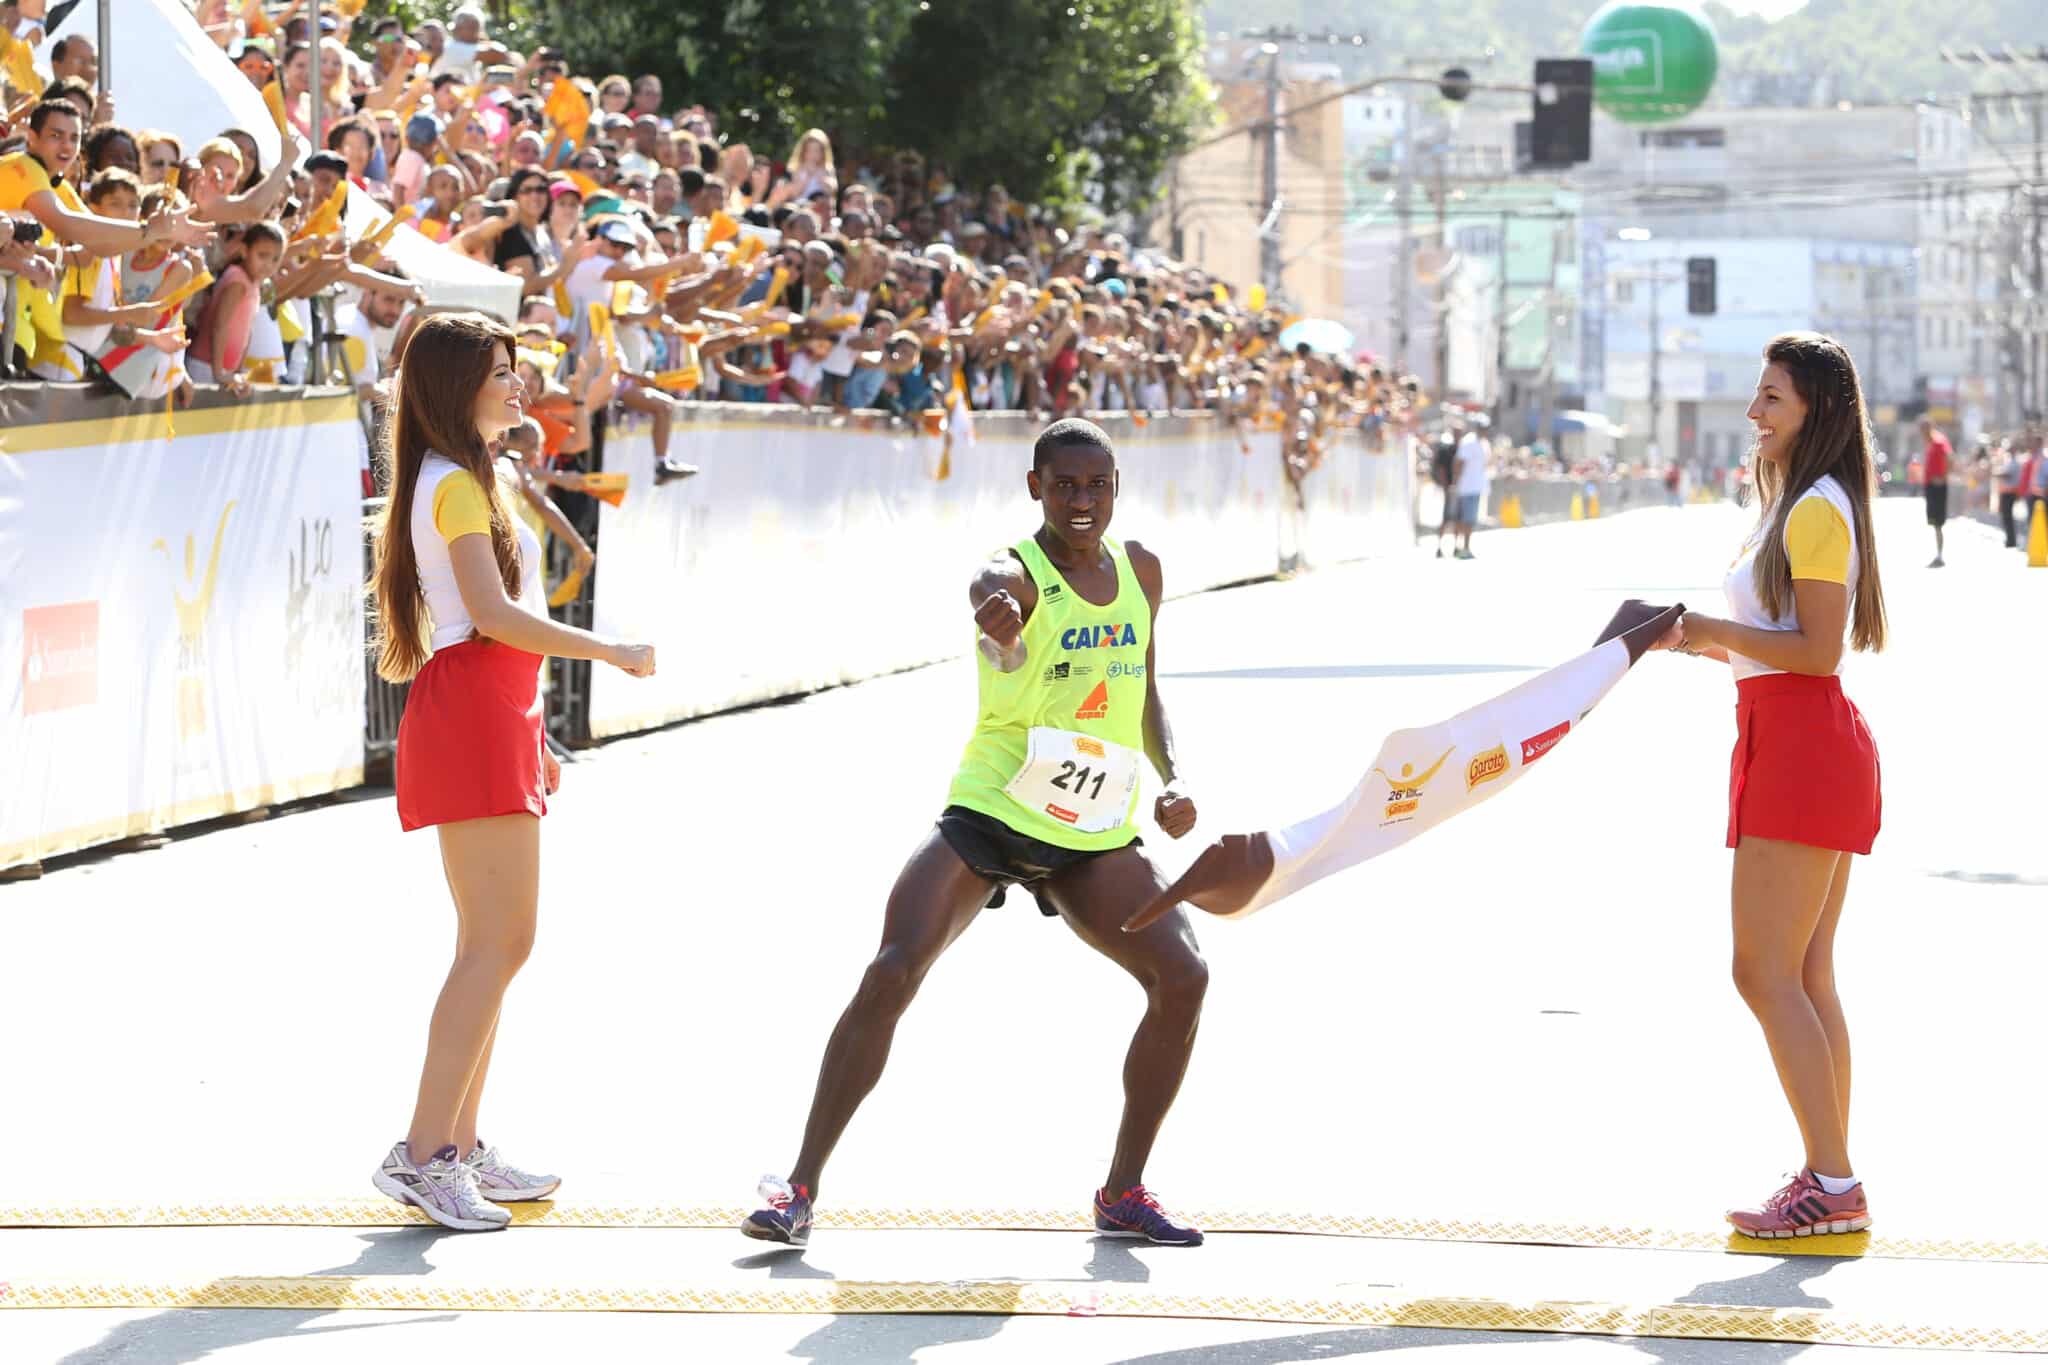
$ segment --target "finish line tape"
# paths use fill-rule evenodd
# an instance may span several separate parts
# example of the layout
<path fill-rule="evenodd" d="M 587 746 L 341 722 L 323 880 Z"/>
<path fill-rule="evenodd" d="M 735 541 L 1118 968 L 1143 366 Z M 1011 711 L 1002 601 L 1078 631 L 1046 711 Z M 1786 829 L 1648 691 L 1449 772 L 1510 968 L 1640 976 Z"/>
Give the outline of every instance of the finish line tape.
<path fill-rule="evenodd" d="M 1560 1301 L 1520 1302 L 1472 1298 L 1171 1294 L 1143 1287 L 1032 1282 L 782 1282 L 759 1287 L 644 1286 L 631 1288 L 441 1284 L 405 1277 L 231 1278 L 187 1283 L 18 1281 L 0 1285 L 0 1309 L 255 1309 L 331 1311 L 643 1312 L 802 1315 L 929 1313 L 1234 1320 L 1255 1322 L 1730 1340 L 1929 1349 L 2026 1352 L 2048 1349 L 2048 1328 L 1929 1325 L 1860 1319 L 1825 1310 L 1678 1304 L 1643 1306 Z"/>
<path fill-rule="evenodd" d="M 1236 1211 L 1192 1214 L 1190 1220 L 1210 1233 L 1264 1233 L 1450 1242 L 1919 1260 L 2048 1263 L 2048 1244 L 2014 1240 L 1979 1241 L 1844 1234 L 1760 1241 L 1721 1230 L 1663 1230 L 1613 1226 Z M 0 1228 L 80 1228 L 239 1226 L 391 1227 L 429 1224 L 425 1214 L 390 1201 L 365 1199 L 318 1202 L 108 1206 L 85 1205 L 0 1207 Z M 1060 1210 L 867 1208 L 849 1207 L 820 1211 L 815 1222 L 819 1230 L 1093 1232 L 1092 1220 L 1083 1212 Z M 749 1210 L 741 1207 L 609 1205 L 537 1202 L 510 1206 L 515 1228 L 734 1229 Z"/>

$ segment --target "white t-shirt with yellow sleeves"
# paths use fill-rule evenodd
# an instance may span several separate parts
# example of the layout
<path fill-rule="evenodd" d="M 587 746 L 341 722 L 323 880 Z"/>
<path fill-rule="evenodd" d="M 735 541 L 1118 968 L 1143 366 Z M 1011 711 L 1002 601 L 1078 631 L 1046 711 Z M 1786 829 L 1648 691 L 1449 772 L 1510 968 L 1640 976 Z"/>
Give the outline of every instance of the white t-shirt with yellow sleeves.
<path fill-rule="evenodd" d="M 469 639 L 475 627 L 462 602 L 448 545 L 463 534 L 490 534 L 490 511 L 486 494 L 474 476 L 446 457 L 430 453 L 423 463 L 416 482 L 410 531 L 424 597 L 433 626 L 431 648 L 434 652 Z M 512 521 L 522 560 L 522 586 L 516 604 L 541 618 L 547 615 L 542 578 L 540 542 L 516 516 Z"/>
<path fill-rule="evenodd" d="M 1837 479 L 1826 475 L 1800 496 L 1789 514 L 1783 536 L 1793 578 L 1831 582 L 1846 586 L 1853 604 L 1858 578 L 1858 562 L 1852 503 Z M 1761 530 L 1751 536 L 1723 582 L 1731 620 L 1762 630 L 1798 630 L 1796 603 L 1787 601 L 1783 617 L 1775 620 L 1766 613 L 1755 589 L 1754 558 L 1761 534 Z M 1728 655 L 1737 679 L 1783 671 L 1731 651 Z"/>

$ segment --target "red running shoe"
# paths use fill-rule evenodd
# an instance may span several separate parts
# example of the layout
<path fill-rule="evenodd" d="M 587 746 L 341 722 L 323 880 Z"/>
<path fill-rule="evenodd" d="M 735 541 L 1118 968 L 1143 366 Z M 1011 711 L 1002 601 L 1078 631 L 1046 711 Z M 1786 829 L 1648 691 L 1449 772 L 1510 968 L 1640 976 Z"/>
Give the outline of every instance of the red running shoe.
<path fill-rule="evenodd" d="M 1726 1216 L 1729 1223 L 1742 1235 L 1760 1239 L 1772 1239 L 1856 1232 L 1867 1229 L 1872 1223 L 1864 1185 L 1860 1182 L 1842 1195 L 1828 1194 L 1809 1168 L 1800 1170 L 1787 1185 L 1766 1199 L 1760 1208 L 1730 1210 Z"/>

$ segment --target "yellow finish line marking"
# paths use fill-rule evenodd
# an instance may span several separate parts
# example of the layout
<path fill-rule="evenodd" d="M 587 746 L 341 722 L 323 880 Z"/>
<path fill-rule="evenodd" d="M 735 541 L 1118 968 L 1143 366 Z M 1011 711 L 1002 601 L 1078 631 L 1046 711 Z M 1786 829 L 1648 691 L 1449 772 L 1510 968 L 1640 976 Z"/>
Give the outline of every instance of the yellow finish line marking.
<path fill-rule="evenodd" d="M 1742 1237 L 1727 1230 L 1665 1230 L 1597 1225 L 1237 1211 L 1192 1214 L 1191 1221 L 1211 1233 L 1268 1233 L 1467 1243 L 1490 1243 L 1799 1256 L 1869 1257 L 1886 1259 L 2048 1263 L 2048 1244 L 2014 1240 L 1958 1240 L 1860 1233 L 1762 1241 Z M 0 1206 L 0 1228 L 76 1228 L 250 1226 L 395 1227 L 429 1223 L 423 1213 L 388 1201 L 367 1199 L 318 1202 L 107 1206 Z M 820 1211 L 815 1225 L 821 1230 L 1093 1232 L 1088 1214 L 1064 1210 L 868 1208 L 847 1207 Z M 734 1229 L 749 1210 L 741 1207 L 609 1205 L 537 1202 L 511 1206 L 515 1228 Z"/>
<path fill-rule="evenodd" d="M 783 1282 L 757 1287 L 496 1285 L 431 1283 L 407 1276 L 234 1278 L 186 1283 L 17 1281 L 0 1287 L 0 1309 L 271 1309 L 336 1311 L 654 1312 L 795 1315 L 953 1313 L 957 1314 L 1208 1319 L 1285 1323 L 1756 1341 L 1952 1350 L 2033 1351 L 2048 1349 L 2048 1328 L 1923 1324 L 1861 1319 L 1824 1310 L 1681 1304 L 1638 1305 L 1469 1298 L 1172 1294 L 1138 1286 L 1016 1282 Z"/>

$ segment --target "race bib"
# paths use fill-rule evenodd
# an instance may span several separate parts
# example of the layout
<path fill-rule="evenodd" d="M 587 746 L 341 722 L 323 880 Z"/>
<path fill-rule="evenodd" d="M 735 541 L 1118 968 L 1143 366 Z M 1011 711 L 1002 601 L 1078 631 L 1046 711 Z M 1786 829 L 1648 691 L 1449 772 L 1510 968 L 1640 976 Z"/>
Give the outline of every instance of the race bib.
<path fill-rule="evenodd" d="M 1124 825 L 1139 778 L 1138 752 L 1110 741 L 1051 727 L 1034 727 L 1029 731 L 1027 752 L 1023 766 L 1003 790 L 1022 807 L 1047 816 L 1082 833 L 1105 833 Z"/>

